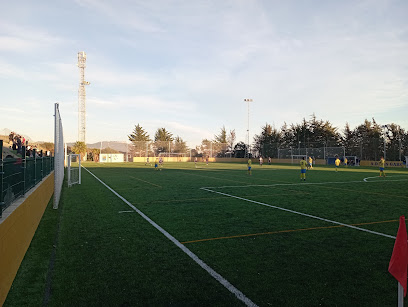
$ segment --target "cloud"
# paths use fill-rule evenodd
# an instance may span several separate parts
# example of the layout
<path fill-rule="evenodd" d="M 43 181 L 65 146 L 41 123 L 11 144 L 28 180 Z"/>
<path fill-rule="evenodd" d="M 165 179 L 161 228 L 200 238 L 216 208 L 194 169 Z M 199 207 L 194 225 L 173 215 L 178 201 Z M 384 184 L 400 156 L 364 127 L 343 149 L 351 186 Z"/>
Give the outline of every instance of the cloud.
<path fill-rule="evenodd" d="M 181 111 L 185 112 L 189 112 L 195 109 L 194 104 L 188 101 L 167 99 L 161 97 L 153 96 L 114 96 L 109 99 L 101 99 L 93 96 L 86 99 L 88 102 L 97 105 L 101 107 L 105 107 L 109 109 L 114 109 L 122 111 L 127 109 L 137 109 L 143 111 L 153 111 L 157 114 L 166 113 L 176 113 Z"/>
<path fill-rule="evenodd" d="M 26 111 L 22 109 L 17 108 L 5 107 L 0 107 L 0 110 L 4 112 L 9 112 L 14 114 L 15 113 L 26 113 Z"/>
<path fill-rule="evenodd" d="M 148 12 L 144 6 L 140 3 L 132 1 L 118 5 L 117 2 L 113 2 L 100 0 L 75 0 L 78 5 L 89 9 L 94 12 L 96 11 L 108 18 L 108 22 L 127 28 L 143 32 L 151 33 L 154 32 L 164 32 L 164 30 L 156 23 L 148 19 Z"/>
<path fill-rule="evenodd" d="M 71 42 L 73 42 L 55 35 L 52 35 L 47 31 L 40 28 L 36 28 L 32 25 L 28 26 L 22 26 L 10 23 L 0 21 L 0 51 L 10 51 L 22 53 L 30 53 L 41 48 L 48 48 Z"/>

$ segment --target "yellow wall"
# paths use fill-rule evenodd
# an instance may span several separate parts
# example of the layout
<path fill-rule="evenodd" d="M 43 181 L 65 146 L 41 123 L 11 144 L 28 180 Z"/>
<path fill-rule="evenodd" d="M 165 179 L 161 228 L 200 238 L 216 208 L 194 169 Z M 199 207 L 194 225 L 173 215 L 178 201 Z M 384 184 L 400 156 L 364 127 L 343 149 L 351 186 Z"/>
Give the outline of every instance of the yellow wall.
<path fill-rule="evenodd" d="M 7 296 L 9 290 L 16 275 L 20 265 L 29 246 L 47 205 L 54 191 L 54 173 L 51 173 L 35 190 L 28 192 L 30 193 L 26 198 L 21 205 L 16 208 L 9 216 L 4 219 L 0 225 L 0 306 L 2 306 Z"/>

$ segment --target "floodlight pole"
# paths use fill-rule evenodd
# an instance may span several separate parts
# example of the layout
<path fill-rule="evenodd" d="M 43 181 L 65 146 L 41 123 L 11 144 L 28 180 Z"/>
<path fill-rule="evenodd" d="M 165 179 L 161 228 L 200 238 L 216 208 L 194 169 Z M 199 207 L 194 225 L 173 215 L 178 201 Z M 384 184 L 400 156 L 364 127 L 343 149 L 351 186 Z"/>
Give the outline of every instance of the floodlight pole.
<path fill-rule="evenodd" d="M 249 113 L 250 107 L 249 108 L 250 102 L 253 102 L 253 99 L 249 99 L 247 98 L 243 100 L 248 103 L 248 110 L 247 114 L 248 118 L 247 123 L 247 134 L 248 150 L 248 159 L 250 156 L 250 151 L 251 153 L 250 146 L 250 136 L 249 132 L 250 122 L 250 111 Z"/>

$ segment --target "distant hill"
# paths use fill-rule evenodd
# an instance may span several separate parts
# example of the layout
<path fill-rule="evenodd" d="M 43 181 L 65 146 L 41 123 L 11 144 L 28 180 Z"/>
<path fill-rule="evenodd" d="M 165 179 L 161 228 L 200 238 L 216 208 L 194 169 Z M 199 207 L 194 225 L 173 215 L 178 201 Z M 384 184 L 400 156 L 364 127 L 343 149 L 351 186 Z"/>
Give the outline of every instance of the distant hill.
<path fill-rule="evenodd" d="M 98 149 L 103 148 L 101 149 L 108 148 L 108 147 L 116 150 L 122 152 L 126 152 L 127 145 L 129 148 L 128 150 L 130 151 L 130 145 L 124 142 L 114 141 L 103 141 L 101 142 L 91 143 L 87 143 L 86 145 L 88 149 L 91 148 L 96 148 Z M 74 143 L 67 143 L 67 146 L 71 146 L 70 147 L 74 145 Z"/>
<path fill-rule="evenodd" d="M 7 128 L 2 128 L 4 129 L 0 129 L 0 135 L 7 136 L 7 141 L 9 134 L 14 130 L 11 130 Z M 14 131 L 15 133 L 20 135 L 24 137 L 27 141 L 32 142 L 33 142 L 32 137 L 31 139 L 28 135 L 20 133 L 21 132 L 15 131 Z"/>

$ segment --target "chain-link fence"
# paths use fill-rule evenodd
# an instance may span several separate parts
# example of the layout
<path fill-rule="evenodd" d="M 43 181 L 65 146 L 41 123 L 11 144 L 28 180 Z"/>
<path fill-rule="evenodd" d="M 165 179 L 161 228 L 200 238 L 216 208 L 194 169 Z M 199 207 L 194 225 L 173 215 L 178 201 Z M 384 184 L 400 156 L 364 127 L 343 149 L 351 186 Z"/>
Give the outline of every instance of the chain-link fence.
<path fill-rule="evenodd" d="M 132 143 L 130 146 L 130 150 L 133 157 L 152 157 L 157 156 L 180 157 L 211 157 L 209 158 L 218 157 L 234 157 L 233 152 L 230 148 L 229 144 L 208 141 L 204 141 L 199 145 L 194 148 L 189 148 L 185 142 L 169 141 L 138 141 Z"/>
<path fill-rule="evenodd" d="M 291 159 L 292 155 L 304 155 L 326 160 L 331 157 L 355 156 L 360 160 L 367 160 L 378 161 L 383 155 L 387 161 L 405 161 L 405 156 L 408 156 L 408 146 L 407 141 L 402 140 L 398 142 L 382 142 L 382 139 L 376 138 L 365 141 L 343 144 L 336 142 L 300 142 L 291 147 L 276 143 L 262 144 L 258 146 L 251 146 L 251 156 L 256 157 L 268 157 L 278 159 Z M 156 156 L 179 157 L 198 157 L 221 158 L 243 158 L 247 156 L 249 150 L 247 145 L 241 142 L 233 146 L 227 143 L 220 143 L 212 141 L 203 141 L 198 145 L 193 148 L 188 147 L 184 142 L 166 141 L 147 141 L 143 142 L 134 142 L 129 146 L 132 157 L 152 157 Z"/>
<path fill-rule="evenodd" d="M 263 144 L 260 151 L 259 155 L 266 157 L 281 159 L 291 159 L 293 155 L 300 156 L 300 155 L 313 157 L 316 159 L 322 159 L 326 160 L 330 157 L 340 156 L 345 156 L 345 148 L 340 146 L 334 147 L 322 147 L 312 148 L 314 147 L 308 148 L 309 147 L 303 148 L 299 147 L 281 148 L 278 147 L 278 144 Z"/>
<path fill-rule="evenodd" d="M 405 161 L 405 156 L 408 156 L 408 145 L 406 141 L 402 140 L 391 142 L 384 142 L 380 139 L 376 138 L 372 138 L 367 141 L 356 142 L 343 145 L 335 144 L 320 145 L 322 143 L 299 144 L 299 146 L 287 147 L 285 148 L 278 143 L 262 144 L 255 155 L 266 157 L 285 159 L 291 158 L 292 155 L 305 155 L 313 157 L 317 159 L 325 159 L 336 156 L 353 156 L 358 157 L 359 160 L 367 160 L 378 161 L 382 156 L 389 161 Z"/>
<path fill-rule="evenodd" d="M 28 153 L 23 145 L 22 150 L 22 155 L 17 155 L 17 152 L 10 150 L 5 151 L 3 147 L 3 141 L 0 139 L 0 208 L 0 218 L 3 211 L 13 203 L 18 198 L 22 196 L 45 177 L 54 169 L 54 158 L 50 156 L 44 156 L 42 151 L 38 152 L 34 150 Z"/>

